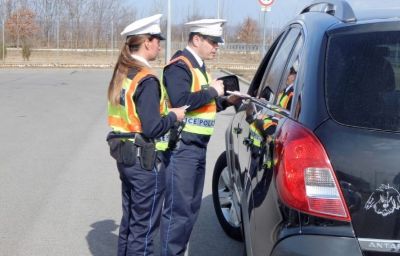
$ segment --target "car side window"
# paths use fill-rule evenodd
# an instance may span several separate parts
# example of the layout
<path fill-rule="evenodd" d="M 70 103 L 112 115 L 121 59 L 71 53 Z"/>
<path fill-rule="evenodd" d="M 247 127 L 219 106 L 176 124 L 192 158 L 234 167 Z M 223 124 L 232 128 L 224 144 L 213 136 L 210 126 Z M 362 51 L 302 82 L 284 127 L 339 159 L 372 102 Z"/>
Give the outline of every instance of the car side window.
<path fill-rule="evenodd" d="M 282 77 L 279 88 L 278 93 L 279 91 L 278 97 L 276 97 L 274 104 L 283 108 L 289 111 L 291 110 L 292 100 L 295 90 L 295 84 L 299 67 L 300 62 L 299 60 L 301 51 L 303 44 L 303 38 L 300 34 L 294 48 L 289 61 L 285 67 L 285 70 Z"/>
<path fill-rule="evenodd" d="M 273 56 L 268 64 L 266 71 L 262 80 L 261 85 L 258 91 L 257 96 L 260 98 L 264 98 L 269 101 L 274 101 L 275 97 L 279 87 L 281 78 L 285 68 L 287 62 L 294 45 L 300 33 L 300 29 L 296 27 L 292 27 L 288 32 L 284 38 L 283 41 L 273 54 Z"/>
<path fill-rule="evenodd" d="M 258 68 L 250 85 L 248 92 L 248 94 L 254 97 L 256 97 L 258 91 L 261 86 L 261 83 L 265 73 L 268 64 L 272 58 L 273 54 L 283 40 L 285 36 L 287 31 L 282 31 L 278 36 L 271 46 L 267 53 L 262 60 Z"/>

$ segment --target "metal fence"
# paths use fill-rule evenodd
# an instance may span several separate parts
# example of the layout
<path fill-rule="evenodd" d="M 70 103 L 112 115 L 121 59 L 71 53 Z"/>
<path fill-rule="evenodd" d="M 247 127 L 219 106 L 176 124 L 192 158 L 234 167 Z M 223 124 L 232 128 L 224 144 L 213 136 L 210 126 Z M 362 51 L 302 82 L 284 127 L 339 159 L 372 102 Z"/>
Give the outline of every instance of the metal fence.
<path fill-rule="evenodd" d="M 244 53 L 252 53 L 256 54 L 262 52 L 262 45 L 252 44 L 228 43 L 224 43 L 219 46 L 219 50 L 226 53 L 228 52 L 241 54 Z M 109 52 L 113 51 L 115 52 L 119 52 L 119 48 L 116 47 L 119 45 L 123 45 L 122 43 L 118 44 L 116 41 L 116 46 L 114 49 L 108 48 L 92 48 L 94 47 L 82 48 L 69 47 L 65 48 L 32 48 L 36 51 L 67 51 L 88 52 Z M 187 44 L 186 42 L 173 42 L 171 45 L 172 50 L 174 51 L 185 48 Z M 10 51 L 19 50 L 15 47 L 7 47 Z M 164 48 L 164 45 L 161 46 Z"/>
<path fill-rule="evenodd" d="M 225 52 L 240 53 L 259 53 L 261 54 L 263 49 L 261 44 L 255 44 L 235 43 L 225 43 L 220 45 L 220 50 Z M 173 50 L 182 49 L 186 46 L 187 42 L 174 42 L 170 45 Z"/>
<path fill-rule="evenodd" d="M 119 53 L 119 49 L 104 49 L 96 48 L 90 49 L 48 48 L 38 48 L 32 49 L 32 54 L 29 60 L 24 60 L 21 48 L 7 48 L 7 56 L 2 60 L 0 59 L 0 68 L 92 68 L 104 68 L 109 69 L 115 66 Z M 207 66 L 209 70 L 216 70 L 216 69 L 229 71 L 239 76 L 243 79 L 250 81 L 254 75 L 262 57 L 260 46 L 240 44 L 231 44 L 225 43 L 220 49 L 216 59 L 211 61 L 207 61 Z M 150 64 L 155 67 L 163 67 L 166 63 L 164 55 L 164 51 L 161 51 L 159 57 Z M 173 50 L 181 49 L 187 45 L 179 42 L 172 45 Z"/>

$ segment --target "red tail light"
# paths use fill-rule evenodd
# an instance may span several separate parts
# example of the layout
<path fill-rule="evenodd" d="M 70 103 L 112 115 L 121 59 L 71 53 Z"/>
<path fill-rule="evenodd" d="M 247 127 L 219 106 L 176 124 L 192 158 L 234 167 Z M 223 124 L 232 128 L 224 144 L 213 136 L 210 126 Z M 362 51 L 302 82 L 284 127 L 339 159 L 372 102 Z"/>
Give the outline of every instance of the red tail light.
<path fill-rule="evenodd" d="M 350 216 L 336 177 L 327 155 L 322 145 L 313 133 L 306 128 L 291 120 L 287 120 L 283 125 L 276 138 L 275 150 L 276 176 L 277 191 L 283 203 L 300 211 L 316 216 L 350 222 L 351 220 Z"/>

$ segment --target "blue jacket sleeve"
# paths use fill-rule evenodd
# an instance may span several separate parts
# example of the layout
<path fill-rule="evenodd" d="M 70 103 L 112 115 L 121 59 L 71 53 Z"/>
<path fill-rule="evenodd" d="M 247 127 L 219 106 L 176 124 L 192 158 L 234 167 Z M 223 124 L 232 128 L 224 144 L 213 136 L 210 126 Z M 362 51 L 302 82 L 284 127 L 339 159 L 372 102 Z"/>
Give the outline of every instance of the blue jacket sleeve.
<path fill-rule="evenodd" d="M 166 86 L 167 91 L 170 102 L 173 107 L 180 107 L 186 105 L 191 105 L 187 110 L 189 111 L 197 109 L 210 102 L 214 98 L 218 96 L 217 92 L 214 88 L 204 89 L 197 92 L 191 92 L 192 79 L 190 71 L 183 65 L 178 63 L 166 67 L 163 74 L 164 85 Z"/>
<path fill-rule="evenodd" d="M 223 111 L 224 110 L 228 107 L 232 105 L 227 101 L 227 97 L 225 96 L 220 96 L 222 97 L 218 97 L 216 100 L 217 112 Z"/>
<path fill-rule="evenodd" d="M 149 138 L 157 138 L 163 135 L 172 127 L 174 123 L 177 119 L 175 113 L 171 112 L 166 115 L 165 117 L 161 117 L 160 112 L 160 86 L 158 81 L 154 78 L 148 78 L 141 82 L 138 87 L 133 98 L 136 108 L 138 114 L 142 125 L 143 135 Z"/>

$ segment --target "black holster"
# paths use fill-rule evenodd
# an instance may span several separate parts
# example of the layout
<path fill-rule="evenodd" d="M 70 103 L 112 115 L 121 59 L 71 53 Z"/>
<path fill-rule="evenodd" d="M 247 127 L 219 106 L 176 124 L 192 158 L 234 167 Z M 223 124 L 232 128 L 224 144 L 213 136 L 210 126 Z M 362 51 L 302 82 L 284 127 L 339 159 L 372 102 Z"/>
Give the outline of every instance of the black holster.
<path fill-rule="evenodd" d="M 140 163 L 142 168 L 150 171 L 154 168 L 156 161 L 156 150 L 154 141 L 146 138 L 138 133 L 120 133 L 110 132 L 107 137 L 107 141 L 110 147 L 110 154 L 118 163 L 122 163 L 128 166 L 133 166 L 136 162 L 136 158 L 139 157 Z M 121 140 L 124 139 L 130 139 L 128 138 L 134 139 L 135 143 L 129 140 Z"/>
<path fill-rule="evenodd" d="M 125 165 L 129 166 L 133 166 L 136 162 L 137 152 L 137 148 L 135 144 L 131 141 L 129 140 L 120 140 L 123 138 L 133 138 L 136 136 L 133 134 L 124 134 L 124 135 L 111 132 L 110 132 L 107 137 L 107 141 L 109 145 L 110 149 L 110 154 L 118 163 L 122 163 Z"/>
<path fill-rule="evenodd" d="M 177 142 L 178 142 L 180 138 L 180 134 L 183 128 L 184 124 L 183 122 L 175 122 L 174 126 L 170 129 L 169 136 L 168 147 L 170 150 L 174 150 L 176 148 Z"/>
<path fill-rule="evenodd" d="M 146 138 L 140 134 L 136 134 L 135 141 L 135 145 L 137 146 L 138 150 L 138 154 L 141 166 L 144 169 L 150 171 L 155 167 L 156 159 L 156 149 L 154 141 Z"/>

